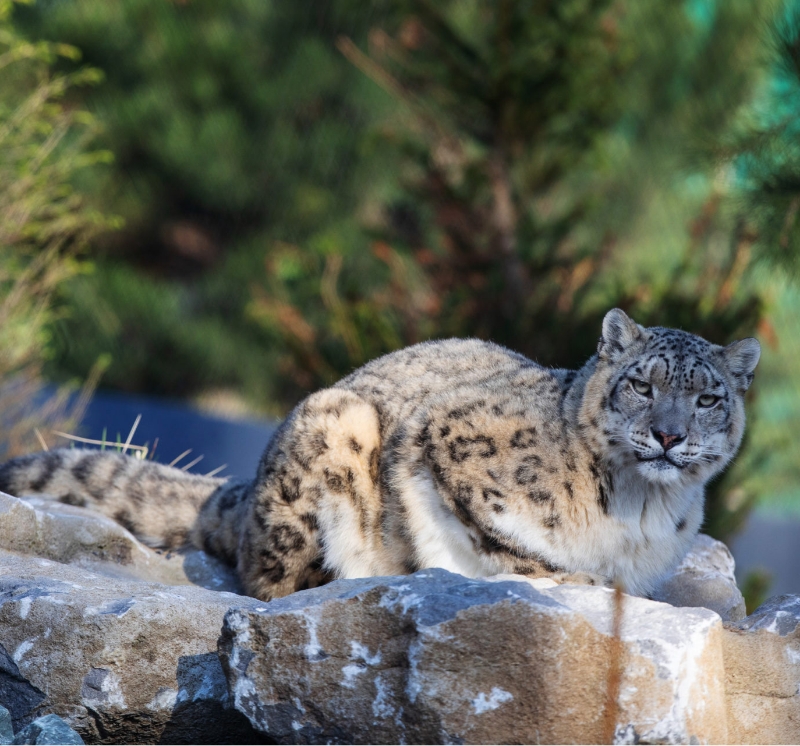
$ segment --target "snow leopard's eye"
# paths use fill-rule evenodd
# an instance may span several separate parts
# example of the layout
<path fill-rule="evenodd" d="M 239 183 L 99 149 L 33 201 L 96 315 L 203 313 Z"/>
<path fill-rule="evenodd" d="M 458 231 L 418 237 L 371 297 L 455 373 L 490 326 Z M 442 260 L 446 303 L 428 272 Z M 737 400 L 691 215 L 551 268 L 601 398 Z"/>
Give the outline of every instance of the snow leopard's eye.
<path fill-rule="evenodd" d="M 718 401 L 720 397 L 714 395 L 708 394 L 703 395 L 699 396 L 697 402 L 699 406 L 705 408 L 709 408 L 713 406 Z"/>
<path fill-rule="evenodd" d="M 650 396 L 652 392 L 652 388 L 650 384 L 645 382 L 638 379 L 631 379 L 631 385 L 635 392 L 643 396 Z"/>

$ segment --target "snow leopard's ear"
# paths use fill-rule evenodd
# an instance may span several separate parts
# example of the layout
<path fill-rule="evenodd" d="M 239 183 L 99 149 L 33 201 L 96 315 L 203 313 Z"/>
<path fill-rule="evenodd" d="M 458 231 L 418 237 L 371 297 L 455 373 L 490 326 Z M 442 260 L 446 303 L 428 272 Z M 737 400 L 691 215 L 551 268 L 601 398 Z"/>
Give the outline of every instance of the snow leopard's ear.
<path fill-rule="evenodd" d="M 735 342 L 723 348 L 722 353 L 728 368 L 735 378 L 739 386 L 739 391 L 742 393 L 748 389 L 753 380 L 755 369 L 759 361 L 761 352 L 760 343 L 754 338 L 746 338 Z"/>
<path fill-rule="evenodd" d="M 633 344 L 644 338 L 644 330 L 621 310 L 616 308 L 607 312 L 604 318 L 602 326 L 602 335 L 598 343 L 597 353 L 600 357 L 607 360 L 613 360 Z"/>

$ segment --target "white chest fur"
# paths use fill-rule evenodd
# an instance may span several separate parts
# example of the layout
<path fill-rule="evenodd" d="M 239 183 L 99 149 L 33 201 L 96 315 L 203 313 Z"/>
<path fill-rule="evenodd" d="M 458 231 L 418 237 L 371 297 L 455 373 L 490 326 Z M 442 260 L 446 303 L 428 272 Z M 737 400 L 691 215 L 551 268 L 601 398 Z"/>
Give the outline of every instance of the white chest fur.
<path fill-rule="evenodd" d="M 559 532 L 546 531 L 540 523 L 512 513 L 498 518 L 494 525 L 514 543 L 570 572 L 589 572 L 619 581 L 629 593 L 644 594 L 685 554 L 702 519 L 702 492 L 699 487 L 681 492 L 676 490 L 666 491 L 637 479 L 618 479 L 607 516 L 598 507 L 581 526 L 564 525 Z M 430 474 L 423 472 L 409 477 L 404 483 L 401 494 L 416 555 L 421 567 L 439 567 L 470 577 L 492 575 L 506 570 L 489 555 L 478 551 L 467 529 L 446 506 L 439 495 Z M 681 532 L 675 529 L 682 518 L 687 524 Z"/>
<path fill-rule="evenodd" d="M 566 529 L 552 539 L 553 561 L 571 571 L 581 570 L 598 574 L 621 582 L 627 593 L 644 594 L 685 555 L 702 521 L 703 488 L 697 485 L 687 488 L 667 487 L 646 482 L 635 474 L 626 479 L 624 474 L 615 476 L 615 491 L 609 498 L 608 515 L 599 510 L 584 524 L 572 531 Z"/>

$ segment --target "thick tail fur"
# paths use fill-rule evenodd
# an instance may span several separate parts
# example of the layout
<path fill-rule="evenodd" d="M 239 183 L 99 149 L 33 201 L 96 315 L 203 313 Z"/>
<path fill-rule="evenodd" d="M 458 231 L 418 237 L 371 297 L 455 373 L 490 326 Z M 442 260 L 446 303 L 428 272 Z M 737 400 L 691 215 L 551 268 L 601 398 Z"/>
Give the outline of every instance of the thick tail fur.
<path fill-rule="evenodd" d="M 90 508 L 114 519 L 150 546 L 174 549 L 191 542 L 234 564 L 239 539 L 240 511 L 229 507 L 243 508 L 250 483 L 199 476 L 153 462 L 140 460 L 116 452 L 74 449 L 58 449 L 14 459 L 0 466 L 0 490 L 15 496 L 44 495 L 64 503 Z"/>

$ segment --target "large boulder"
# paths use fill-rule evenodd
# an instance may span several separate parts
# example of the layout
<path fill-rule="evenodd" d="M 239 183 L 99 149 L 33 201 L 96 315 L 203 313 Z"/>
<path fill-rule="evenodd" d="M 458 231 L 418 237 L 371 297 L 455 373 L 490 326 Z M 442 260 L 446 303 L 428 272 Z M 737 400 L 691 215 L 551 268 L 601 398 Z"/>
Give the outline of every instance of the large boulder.
<path fill-rule="evenodd" d="M 684 743 L 693 740 L 727 741 L 720 617 L 706 609 L 678 609 L 642 598 L 624 597 L 620 653 L 612 636 L 613 592 L 603 588 L 560 586 L 538 590 L 526 582 L 470 580 L 437 568 L 402 577 L 340 581 L 255 608 L 232 609 L 226 616 L 219 649 L 235 705 L 259 731 L 280 743 L 426 743 L 601 742 L 608 734 L 607 714 L 609 674 L 617 655 L 623 672 L 619 701 L 611 732 L 618 742 Z"/>
<path fill-rule="evenodd" d="M 769 743 L 800 744 L 800 597 L 784 595 L 772 598 L 747 618 L 735 624 L 728 625 L 724 637 L 724 654 L 729 720 L 729 736 L 731 743 Z"/>
<path fill-rule="evenodd" d="M 228 687 L 215 649 L 224 614 L 232 607 L 252 611 L 263 606 L 253 599 L 191 586 L 171 586 L 112 578 L 45 559 L 26 557 L 0 552 L 0 700 L 11 712 L 16 731 L 43 713 L 58 713 L 89 743 L 144 743 L 259 742 L 259 737 L 244 718 L 229 705 Z"/>
<path fill-rule="evenodd" d="M 62 717 L 88 742 L 467 742 L 596 741 L 609 738 L 621 743 L 716 741 L 741 742 L 800 742 L 800 598 L 776 598 L 745 620 L 729 551 L 718 542 L 700 535 L 688 556 L 649 600 L 623 596 L 620 637 L 614 636 L 614 593 L 608 589 L 565 585 L 513 576 L 471 580 L 435 569 L 404 577 L 341 581 L 266 604 L 234 593 L 240 589 L 233 570 L 201 551 L 164 554 L 145 547 L 115 522 L 86 510 L 39 499 L 23 501 L 0 493 L 0 702 L 10 708 L 17 737 L 25 740 L 50 738 L 40 726 L 52 712 Z M 608 695 L 618 687 L 618 705 L 609 707 Z"/>

